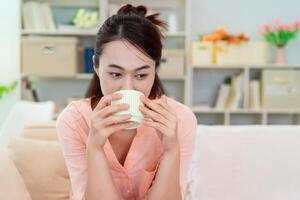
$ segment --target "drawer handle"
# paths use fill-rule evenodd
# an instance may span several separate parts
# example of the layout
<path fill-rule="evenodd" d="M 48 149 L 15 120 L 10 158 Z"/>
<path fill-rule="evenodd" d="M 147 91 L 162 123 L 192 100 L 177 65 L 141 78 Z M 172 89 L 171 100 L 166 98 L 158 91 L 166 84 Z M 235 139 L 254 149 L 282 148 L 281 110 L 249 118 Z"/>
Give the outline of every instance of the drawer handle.
<path fill-rule="evenodd" d="M 47 45 L 42 47 L 42 52 L 45 54 L 53 54 L 55 51 L 55 47 L 50 45 Z"/>

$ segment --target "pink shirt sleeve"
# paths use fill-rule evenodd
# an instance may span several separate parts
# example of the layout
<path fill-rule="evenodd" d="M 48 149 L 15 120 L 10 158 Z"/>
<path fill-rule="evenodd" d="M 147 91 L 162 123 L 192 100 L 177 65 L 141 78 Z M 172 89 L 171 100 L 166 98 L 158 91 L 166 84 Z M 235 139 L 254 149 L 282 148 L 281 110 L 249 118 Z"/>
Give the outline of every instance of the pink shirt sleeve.
<path fill-rule="evenodd" d="M 178 125 L 178 133 L 180 149 L 180 185 L 182 197 L 183 198 L 185 194 L 186 189 L 187 177 L 190 164 L 191 161 L 194 148 L 194 143 L 196 134 L 197 124 L 197 119 L 194 114 L 190 109 L 187 109 L 184 114 L 180 114 L 182 119 L 180 123 Z"/>
<path fill-rule="evenodd" d="M 82 130 L 80 126 L 80 115 L 75 105 L 71 103 L 60 115 L 57 120 L 56 124 L 59 140 L 65 160 L 68 170 L 70 178 L 73 194 L 73 200 L 83 200 L 84 196 L 87 178 L 87 160 L 86 147 L 85 143 L 82 138 Z"/>

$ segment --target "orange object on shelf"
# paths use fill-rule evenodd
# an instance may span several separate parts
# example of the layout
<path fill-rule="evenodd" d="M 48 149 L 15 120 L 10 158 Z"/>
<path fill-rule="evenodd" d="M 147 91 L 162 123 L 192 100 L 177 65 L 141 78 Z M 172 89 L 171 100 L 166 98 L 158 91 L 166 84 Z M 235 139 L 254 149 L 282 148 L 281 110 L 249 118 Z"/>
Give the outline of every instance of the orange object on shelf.
<path fill-rule="evenodd" d="M 243 33 L 239 33 L 241 34 L 235 35 L 229 34 L 225 28 L 224 27 L 220 27 L 214 32 L 210 34 L 203 35 L 202 38 L 203 41 L 216 42 L 222 40 L 222 41 L 226 41 L 231 44 L 239 44 L 244 41 L 248 41 L 250 39 Z"/>

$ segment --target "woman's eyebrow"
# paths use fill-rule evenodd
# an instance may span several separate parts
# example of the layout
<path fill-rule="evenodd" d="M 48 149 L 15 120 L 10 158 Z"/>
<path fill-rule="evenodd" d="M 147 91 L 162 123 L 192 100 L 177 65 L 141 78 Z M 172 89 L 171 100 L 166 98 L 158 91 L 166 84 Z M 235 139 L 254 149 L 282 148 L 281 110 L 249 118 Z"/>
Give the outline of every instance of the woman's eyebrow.
<path fill-rule="evenodd" d="M 124 71 L 125 69 L 122 67 L 118 65 L 114 64 L 109 64 L 108 67 L 115 68 L 119 69 Z M 150 66 L 149 65 L 145 65 L 140 67 L 136 69 L 134 70 L 136 71 L 140 71 L 141 70 L 150 68 Z"/>

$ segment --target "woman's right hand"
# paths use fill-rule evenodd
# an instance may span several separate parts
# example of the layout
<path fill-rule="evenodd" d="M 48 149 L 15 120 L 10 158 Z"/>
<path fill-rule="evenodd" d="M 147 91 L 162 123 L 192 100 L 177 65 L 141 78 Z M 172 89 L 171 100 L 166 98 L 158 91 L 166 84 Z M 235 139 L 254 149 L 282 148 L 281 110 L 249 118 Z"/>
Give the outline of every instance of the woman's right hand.
<path fill-rule="evenodd" d="M 91 119 L 91 127 L 88 138 L 87 145 L 88 148 L 99 149 L 103 148 L 104 145 L 109 136 L 115 132 L 122 130 L 131 126 L 133 122 L 126 122 L 131 118 L 131 114 L 121 115 L 111 115 L 114 113 L 125 110 L 128 110 L 129 106 L 128 104 L 111 105 L 111 101 L 120 99 L 122 96 L 122 94 L 110 94 L 102 97 L 95 109 L 93 111 Z"/>

